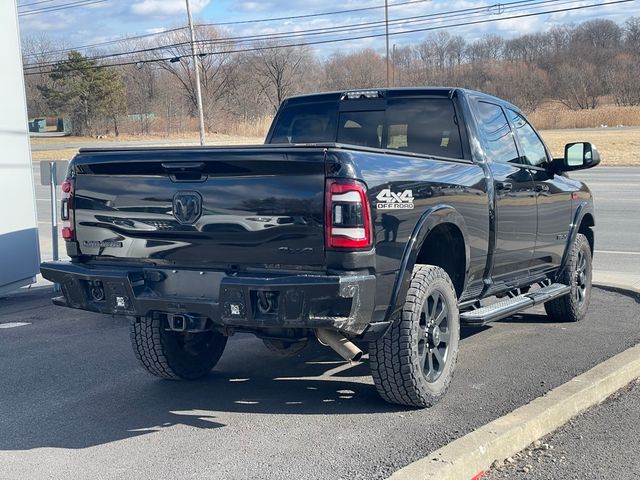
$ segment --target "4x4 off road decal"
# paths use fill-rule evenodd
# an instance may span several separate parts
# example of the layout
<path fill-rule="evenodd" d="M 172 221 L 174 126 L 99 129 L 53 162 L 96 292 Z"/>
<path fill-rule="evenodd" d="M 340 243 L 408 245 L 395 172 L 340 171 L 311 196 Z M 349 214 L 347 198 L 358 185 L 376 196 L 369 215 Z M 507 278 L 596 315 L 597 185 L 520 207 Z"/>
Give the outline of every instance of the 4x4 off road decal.
<path fill-rule="evenodd" d="M 412 190 L 405 190 L 401 192 L 394 192 L 389 189 L 384 189 L 376 197 L 378 201 L 377 205 L 377 209 L 385 210 L 386 209 L 413 209 L 414 207 Z"/>

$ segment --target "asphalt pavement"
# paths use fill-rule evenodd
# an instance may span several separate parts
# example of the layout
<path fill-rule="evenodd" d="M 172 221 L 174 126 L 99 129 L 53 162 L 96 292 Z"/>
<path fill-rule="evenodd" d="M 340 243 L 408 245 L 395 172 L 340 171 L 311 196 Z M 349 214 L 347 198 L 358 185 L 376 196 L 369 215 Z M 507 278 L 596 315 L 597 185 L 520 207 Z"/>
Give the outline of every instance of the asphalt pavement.
<path fill-rule="evenodd" d="M 592 191 L 594 196 L 596 215 L 596 254 L 594 258 L 594 269 L 600 271 L 629 273 L 636 274 L 640 273 L 640 167 L 603 167 L 599 166 L 592 169 L 572 173 L 571 176 L 584 181 Z"/>
<path fill-rule="evenodd" d="M 586 412 L 568 423 L 552 434 L 541 439 L 524 451 L 488 472 L 484 478 L 488 480 L 509 479 L 545 480 L 550 479 L 602 479 L 631 480 L 640 478 L 640 456 L 638 456 L 638 434 L 640 427 L 640 382 L 635 382 L 617 393 L 602 404 Z"/>
<path fill-rule="evenodd" d="M 638 299 L 594 288 L 590 312 L 583 322 L 572 324 L 550 322 L 540 308 L 478 330 L 464 330 L 457 371 L 450 390 L 441 403 L 428 410 L 416 410 L 387 405 L 377 396 L 369 375 L 367 362 L 352 366 L 346 365 L 330 350 L 315 344 L 293 359 L 283 359 L 269 353 L 259 340 L 243 334 L 232 338 L 218 366 L 208 378 L 191 383 L 166 382 L 150 376 L 138 366 L 130 347 L 126 320 L 50 306 L 50 289 L 0 300 L 0 322 L 17 326 L 0 329 L 0 406 L 0 478 L 7 480 L 29 478 L 110 478 L 339 479 L 382 479 L 400 468 L 480 426 L 517 408 L 640 341 Z"/>
<path fill-rule="evenodd" d="M 480 330 L 465 330 L 457 372 L 450 391 L 442 403 L 429 410 L 409 410 L 388 405 L 378 398 L 369 376 L 367 363 L 348 367 L 332 352 L 315 344 L 293 360 L 272 356 L 255 337 L 240 335 L 232 338 L 220 363 L 208 379 L 192 383 L 176 383 L 157 380 L 138 367 L 129 344 L 127 323 L 111 317 L 52 307 L 49 302 L 50 289 L 0 300 L 0 323 L 16 327 L 0 329 L 0 406 L 0 478 L 171 478 L 280 479 L 384 478 L 399 468 L 539 396 L 619 352 L 640 341 L 639 301 L 616 293 L 595 289 L 588 319 L 578 324 L 552 324 L 540 308 Z M 587 182 L 596 197 L 596 271 L 640 272 L 640 168 L 599 167 L 572 175 Z M 40 186 L 38 165 L 34 166 L 42 258 L 51 259 L 50 208 L 48 187 Z M 540 478 L 574 478 L 551 462 Z M 618 441 L 632 445 L 630 432 L 622 431 Z M 601 478 L 576 471 L 575 478 Z M 596 458 L 617 453 L 602 449 Z M 621 412 L 611 409 L 606 417 L 617 416 Z"/>

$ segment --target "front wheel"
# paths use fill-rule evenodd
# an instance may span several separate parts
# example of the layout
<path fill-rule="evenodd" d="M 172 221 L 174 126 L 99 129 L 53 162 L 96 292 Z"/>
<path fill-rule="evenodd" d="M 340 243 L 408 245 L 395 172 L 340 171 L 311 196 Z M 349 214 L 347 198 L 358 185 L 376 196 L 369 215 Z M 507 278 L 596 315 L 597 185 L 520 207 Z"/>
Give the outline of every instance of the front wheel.
<path fill-rule="evenodd" d="M 426 265 L 416 265 L 403 309 L 399 317 L 395 319 L 389 331 L 380 339 L 370 343 L 370 362 L 373 379 L 378 392 L 383 399 L 391 403 L 419 407 L 429 407 L 436 403 L 446 392 L 453 376 L 458 351 L 460 327 L 456 293 L 448 274 L 442 268 Z"/>
<path fill-rule="evenodd" d="M 167 330 L 168 325 L 163 317 L 140 317 L 133 320 L 130 326 L 130 337 L 134 352 L 141 365 L 150 373 L 158 377 L 173 380 L 192 380 L 206 376 L 218 362 L 226 345 L 227 337 L 212 331 L 197 333 L 184 333 Z"/>
<path fill-rule="evenodd" d="M 570 286 L 570 293 L 562 297 L 550 301 L 544 304 L 547 316 L 555 321 L 574 322 L 582 320 L 587 312 L 590 300 L 592 281 L 592 253 L 587 237 L 578 233 L 572 246 L 567 263 L 563 273 L 556 281 Z"/>

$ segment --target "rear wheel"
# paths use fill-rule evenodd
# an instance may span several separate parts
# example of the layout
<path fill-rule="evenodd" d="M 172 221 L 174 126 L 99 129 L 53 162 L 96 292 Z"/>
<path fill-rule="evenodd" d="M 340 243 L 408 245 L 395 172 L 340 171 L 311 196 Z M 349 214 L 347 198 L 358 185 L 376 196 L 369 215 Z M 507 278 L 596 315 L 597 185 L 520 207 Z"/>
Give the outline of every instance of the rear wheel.
<path fill-rule="evenodd" d="M 570 252 L 566 267 L 563 273 L 556 281 L 570 286 L 571 290 L 569 294 L 544 304 L 548 316 L 555 321 L 575 322 L 583 319 L 587 312 L 590 299 L 592 283 L 592 253 L 587 237 L 578 233 Z"/>
<path fill-rule="evenodd" d="M 452 379 L 458 351 L 460 328 L 456 294 L 452 283 L 446 272 L 439 267 L 424 265 L 417 265 L 414 270 L 410 286 L 403 310 L 384 337 L 370 344 L 370 364 L 375 385 L 382 398 L 391 403 L 420 407 L 429 407 L 438 401 L 445 393 Z"/>
<path fill-rule="evenodd" d="M 176 380 L 191 380 L 206 376 L 217 363 L 223 352 L 228 338 L 214 331 L 198 333 L 185 333 L 166 330 L 168 325 L 163 317 L 140 317 L 132 321 L 130 328 L 130 337 L 134 352 L 140 363 L 149 373 L 162 378 Z"/>

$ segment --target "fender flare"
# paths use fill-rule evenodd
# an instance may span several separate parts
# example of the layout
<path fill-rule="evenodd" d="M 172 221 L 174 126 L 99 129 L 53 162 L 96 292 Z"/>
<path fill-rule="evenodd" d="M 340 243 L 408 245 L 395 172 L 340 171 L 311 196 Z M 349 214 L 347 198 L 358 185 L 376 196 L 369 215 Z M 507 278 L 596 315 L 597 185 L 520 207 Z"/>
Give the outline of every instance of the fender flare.
<path fill-rule="evenodd" d="M 402 307 L 410 282 L 412 273 L 419 253 L 427 237 L 435 227 L 444 224 L 451 224 L 456 226 L 462 233 L 465 251 L 465 283 L 463 290 L 466 286 L 466 280 L 470 262 L 470 249 L 465 221 L 461 214 L 452 206 L 444 204 L 438 204 L 425 211 L 417 222 L 405 247 L 399 269 L 396 276 L 389 306 L 384 320 L 390 321 L 393 317 Z"/>
<path fill-rule="evenodd" d="M 582 201 L 576 209 L 573 215 L 572 222 L 560 265 L 556 274 L 556 278 L 561 276 L 566 267 L 571 249 L 579 230 L 581 224 L 586 214 L 590 214 L 594 219 L 595 217 L 592 203 L 587 201 Z"/>

